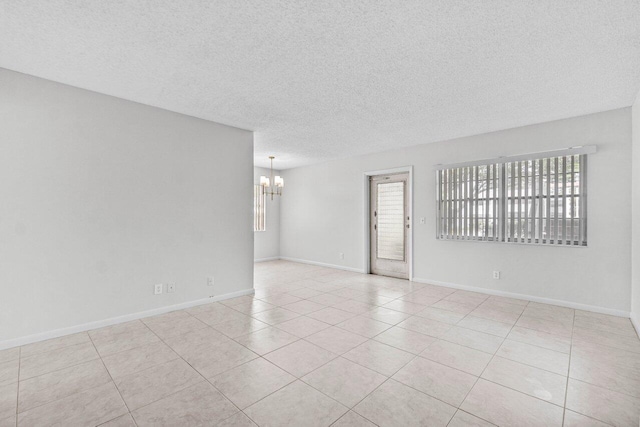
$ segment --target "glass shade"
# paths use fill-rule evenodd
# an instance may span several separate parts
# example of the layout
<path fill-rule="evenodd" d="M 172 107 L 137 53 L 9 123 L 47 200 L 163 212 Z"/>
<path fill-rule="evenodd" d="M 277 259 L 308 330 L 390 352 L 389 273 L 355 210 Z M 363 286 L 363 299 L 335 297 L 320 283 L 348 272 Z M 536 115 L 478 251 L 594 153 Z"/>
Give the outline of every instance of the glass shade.
<path fill-rule="evenodd" d="M 270 180 L 268 177 L 262 176 L 260 178 L 260 185 L 264 187 L 270 187 Z"/>
<path fill-rule="evenodd" d="M 284 185 L 284 180 L 283 178 L 279 176 L 275 176 L 274 181 L 274 185 L 277 187 L 283 187 Z"/>

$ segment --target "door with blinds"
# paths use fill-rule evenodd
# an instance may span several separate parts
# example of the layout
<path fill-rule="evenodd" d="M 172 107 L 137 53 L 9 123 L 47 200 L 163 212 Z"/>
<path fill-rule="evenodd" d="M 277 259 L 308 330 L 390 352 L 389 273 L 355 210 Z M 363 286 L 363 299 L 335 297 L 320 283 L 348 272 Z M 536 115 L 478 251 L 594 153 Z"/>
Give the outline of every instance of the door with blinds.
<path fill-rule="evenodd" d="M 408 250 L 408 236 L 410 224 L 408 210 L 408 204 L 407 185 L 409 176 L 406 172 L 401 174 L 370 176 L 370 241 L 371 273 L 381 275 L 407 279 L 409 270 Z"/>

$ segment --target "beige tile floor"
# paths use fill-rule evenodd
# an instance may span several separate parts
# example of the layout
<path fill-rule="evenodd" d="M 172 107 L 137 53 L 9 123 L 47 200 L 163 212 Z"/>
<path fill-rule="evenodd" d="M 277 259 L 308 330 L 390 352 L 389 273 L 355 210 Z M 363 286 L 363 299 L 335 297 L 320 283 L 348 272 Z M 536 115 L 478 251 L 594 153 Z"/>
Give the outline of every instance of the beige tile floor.
<path fill-rule="evenodd" d="M 256 264 L 255 296 L 246 296 L 0 352 L 0 426 L 144 426 L 148 425 L 293 426 L 605 426 L 639 426 L 640 407 L 640 342 L 628 319 L 537 303 L 281 261 Z"/>

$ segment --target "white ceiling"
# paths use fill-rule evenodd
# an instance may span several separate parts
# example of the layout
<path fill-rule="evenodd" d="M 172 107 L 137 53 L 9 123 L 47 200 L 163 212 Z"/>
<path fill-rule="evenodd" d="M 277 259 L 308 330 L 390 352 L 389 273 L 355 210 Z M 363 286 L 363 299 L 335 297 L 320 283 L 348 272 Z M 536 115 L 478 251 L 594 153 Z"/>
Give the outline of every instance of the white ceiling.
<path fill-rule="evenodd" d="M 109 1 L 53 0 L 42 1 L 0 0 L 0 67 L 255 131 L 256 164 L 267 166 L 269 153 L 277 156 L 275 167 L 283 169 L 327 160 L 514 127 L 622 107 L 631 105 L 640 87 L 640 0 L 598 0 L 480 1 L 474 0 L 320 1 L 283 1 L 129 0 Z"/>

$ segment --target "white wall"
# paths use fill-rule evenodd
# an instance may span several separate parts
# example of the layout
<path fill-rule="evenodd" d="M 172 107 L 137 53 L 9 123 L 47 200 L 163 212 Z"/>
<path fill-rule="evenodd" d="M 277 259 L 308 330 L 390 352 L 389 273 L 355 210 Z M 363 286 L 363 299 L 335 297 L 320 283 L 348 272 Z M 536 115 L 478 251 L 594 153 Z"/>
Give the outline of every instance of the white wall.
<path fill-rule="evenodd" d="M 280 197 L 274 196 L 273 200 L 267 196 L 266 205 L 266 231 L 254 232 L 254 260 L 258 261 L 271 259 L 280 257 Z M 259 184 L 260 176 L 270 176 L 270 170 L 265 168 L 254 167 L 254 184 Z M 274 175 L 282 175 L 281 171 L 274 170 Z"/>
<path fill-rule="evenodd" d="M 0 342 L 78 325 L 180 303 L 251 289 L 253 272 L 252 197 L 253 136 L 250 132 L 0 69 L 0 269 Z M 172 294 L 153 295 L 153 284 L 174 282 L 178 289 Z M 215 287 L 206 286 L 206 276 L 215 276 Z"/>
<path fill-rule="evenodd" d="M 508 292 L 599 307 L 621 314 L 630 312 L 631 252 L 631 204 L 629 196 L 631 192 L 631 108 L 625 108 L 596 114 L 464 138 L 342 160 L 283 171 L 287 186 L 287 195 L 282 200 L 281 219 L 281 256 L 348 267 L 363 270 L 366 250 L 364 246 L 364 172 L 414 165 L 414 275 L 416 279 L 482 288 L 495 291 Z M 599 152 L 589 159 L 589 248 L 549 247 L 487 243 L 440 241 L 435 239 L 435 180 L 434 165 L 556 149 L 589 144 L 597 144 Z M 492 270 L 501 270 L 501 280 L 492 279 Z M 419 217 L 426 217 L 426 224 L 419 224 Z M 345 253 L 345 260 L 339 260 L 339 252 Z"/>
<path fill-rule="evenodd" d="M 638 333 L 640 334 L 640 93 L 632 109 L 632 138 L 633 142 L 632 157 L 633 180 L 632 197 L 633 202 L 632 215 L 633 242 L 632 245 L 632 297 L 631 317 Z"/>

